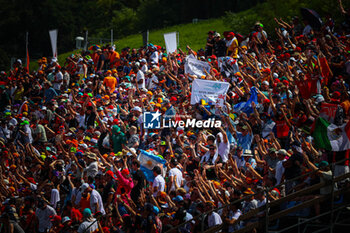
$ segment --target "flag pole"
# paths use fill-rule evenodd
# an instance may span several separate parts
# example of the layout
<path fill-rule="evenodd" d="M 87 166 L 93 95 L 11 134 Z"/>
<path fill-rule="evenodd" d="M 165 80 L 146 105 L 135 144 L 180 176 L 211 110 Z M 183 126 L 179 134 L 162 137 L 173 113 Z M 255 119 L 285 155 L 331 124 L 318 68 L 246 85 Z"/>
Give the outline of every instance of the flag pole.
<path fill-rule="evenodd" d="M 113 29 L 111 29 L 111 45 L 112 47 L 114 43 L 113 40 Z"/>
<path fill-rule="evenodd" d="M 28 47 L 29 41 L 28 37 L 29 39 L 29 33 L 27 30 L 26 35 L 26 66 L 28 74 L 29 72 L 29 62 L 30 64 L 29 57 L 29 52 Z"/>

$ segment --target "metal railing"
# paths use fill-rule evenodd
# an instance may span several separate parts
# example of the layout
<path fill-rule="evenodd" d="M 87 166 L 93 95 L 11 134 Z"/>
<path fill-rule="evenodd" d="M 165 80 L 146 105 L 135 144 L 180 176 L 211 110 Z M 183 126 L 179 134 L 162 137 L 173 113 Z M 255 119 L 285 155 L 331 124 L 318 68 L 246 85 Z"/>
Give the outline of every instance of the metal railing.
<path fill-rule="evenodd" d="M 335 166 L 343 163 L 350 159 L 344 159 L 342 160 L 331 164 L 332 175 L 332 179 L 328 181 L 324 181 L 298 191 L 289 194 L 279 199 L 271 201 L 269 197 L 268 193 L 275 188 L 278 188 L 285 185 L 289 182 L 295 181 L 307 176 L 315 174 L 321 170 L 319 169 L 303 174 L 290 180 L 288 180 L 278 185 L 271 187 L 265 187 L 264 192 L 267 200 L 265 205 L 259 208 L 252 210 L 247 213 L 242 215 L 236 222 L 237 225 L 242 221 L 247 220 L 255 216 L 260 212 L 264 212 L 266 217 L 259 219 L 259 221 L 248 225 L 236 231 L 238 233 L 248 232 L 257 228 L 264 228 L 264 230 L 258 232 L 269 232 L 269 225 L 271 221 L 279 219 L 289 214 L 309 207 L 319 202 L 331 199 L 331 206 L 330 210 L 312 219 L 315 219 L 323 216 L 327 214 L 331 214 L 330 220 L 332 224 L 330 226 L 333 230 L 334 222 L 334 212 L 342 208 L 339 207 L 334 208 L 334 200 L 335 196 L 343 194 L 350 190 L 346 187 L 335 191 L 334 186 L 336 182 L 342 181 L 350 178 L 350 172 L 336 177 L 334 175 Z M 226 224 L 219 225 L 208 229 L 204 229 L 205 224 L 204 223 L 205 217 L 213 212 L 217 212 L 232 205 L 242 202 L 257 194 L 251 194 L 233 202 L 223 206 L 196 216 L 192 219 L 181 224 L 167 231 L 166 233 L 170 233 L 179 232 L 179 229 L 189 223 L 201 219 L 201 232 L 219 232 Z M 332 185 L 332 190 L 330 194 L 324 195 L 302 202 L 302 203 L 287 209 L 282 210 L 276 213 L 270 215 L 268 210 L 272 207 L 279 206 L 298 197 L 320 189 Z M 302 224 L 313 220 L 307 220 L 303 222 L 293 225 L 281 230 L 272 232 L 281 232 L 295 228 Z"/>

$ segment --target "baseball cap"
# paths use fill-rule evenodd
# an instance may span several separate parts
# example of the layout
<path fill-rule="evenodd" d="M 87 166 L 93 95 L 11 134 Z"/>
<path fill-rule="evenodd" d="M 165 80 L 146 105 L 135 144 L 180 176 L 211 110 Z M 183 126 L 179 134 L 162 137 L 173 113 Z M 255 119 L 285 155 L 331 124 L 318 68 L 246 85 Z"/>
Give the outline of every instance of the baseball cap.
<path fill-rule="evenodd" d="M 264 98 L 263 103 L 270 103 L 270 100 L 269 99 L 265 99 Z"/>
<path fill-rule="evenodd" d="M 89 208 L 85 208 L 83 212 L 83 216 L 86 218 L 91 216 L 92 214 L 91 210 Z"/>
<path fill-rule="evenodd" d="M 281 155 L 288 156 L 289 155 L 285 149 L 280 149 L 279 151 L 278 149 L 278 154 L 283 154 Z"/>
<path fill-rule="evenodd" d="M 173 96 L 173 97 L 170 98 L 170 101 L 177 101 L 177 98 Z"/>
<path fill-rule="evenodd" d="M 142 112 L 142 109 L 140 107 L 136 106 L 131 110 Z"/>
<path fill-rule="evenodd" d="M 216 32 L 214 35 L 214 37 L 220 37 L 221 35 L 220 34 Z"/>
<path fill-rule="evenodd" d="M 323 168 L 324 167 L 329 166 L 329 163 L 326 161 L 321 161 L 318 165 L 317 167 L 319 168 Z"/>
<path fill-rule="evenodd" d="M 110 170 L 109 169 L 106 173 L 106 175 L 108 175 L 114 179 L 117 179 L 113 172 Z"/>
<path fill-rule="evenodd" d="M 89 184 L 87 183 L 83 183 L 80 188 L 82 193 L 83 192 L 89 187 Z"/>
<path fill-rule="evenodd" d="M 176 202 L 179 202 L 184 200 L 182 196 L 179 195 L 174 198 L 172 200 Z"/>
<path fill-rule="evenodd" d="M 129 175 L 130 173 L 128 169 L 124 169 L 120 172 L 124 175 Z"/>

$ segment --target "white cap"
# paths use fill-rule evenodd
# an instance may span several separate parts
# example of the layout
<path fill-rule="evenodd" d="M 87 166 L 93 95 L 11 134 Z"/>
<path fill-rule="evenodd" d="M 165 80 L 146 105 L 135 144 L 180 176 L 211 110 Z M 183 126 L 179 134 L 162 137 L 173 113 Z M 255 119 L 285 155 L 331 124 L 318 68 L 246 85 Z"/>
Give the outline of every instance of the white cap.
<path fill-rule="evenodd" d="M 284 149 L 280 149 L 280 151 L 279 149 L 277 153 L 279 154 L 283 154 L 281 155 L 287 156 L 288 154 L 288 152 Z"/>
<path fill-rule="evenodd" d="M 262 82 L 262 84 L 269 85 L 269 82 L 265 80 L 265 81 Z"/>
<path fill-rule="evenodd" d="M 83 143 L 85 144 L 79 144 L 79 146 L 84 148 L 85 149 L 89 148 L 88 147 L 87 144 Z"/>
<path fill-rule="evenodd" d="M 96 131 L 93 133 L 99 136 L 101 135 L 101 132 L 100 131 Z"/>
<path fill-rule="evenodd" d="M 79 58 L 77 62 L 78 62 L 78 63 L 83 61 L 83 58 Z"/>
<path fill-rule="evenodd" d="M 19 59 L 17 59 L 17 62 L 21 64 L 22 64 L 22 61 Z"/>
<path fill-rule="evenodd" d="M 83 192 L 85 191 L 85 188 L 86 190 L 89 186 L 89 184 L 87 183 L 83 183 L 80 188 L 82 193 Z"/>
<path fill-rule="evenodd" d="M 136 106 L 131 110 L 142 112 L 142 109 L 140 107 Z"/>
<path fill-rule="evenodd" d="M 144 58 L 140 60 L 140 62 L 147 63 L 146 59 Z"/>
<path fill-rule="evenodd" d="M 278 74 L 274 72 L 273 74 L 273 78 L 276 79 L 280 76 Z"/>

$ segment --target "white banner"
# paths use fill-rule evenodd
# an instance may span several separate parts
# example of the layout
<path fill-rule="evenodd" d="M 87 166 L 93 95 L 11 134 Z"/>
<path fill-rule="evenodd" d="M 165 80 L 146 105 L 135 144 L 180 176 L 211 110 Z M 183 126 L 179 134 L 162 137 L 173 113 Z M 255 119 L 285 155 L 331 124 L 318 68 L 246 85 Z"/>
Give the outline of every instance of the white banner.
<path fill-rule="evenodd" d="M 191 58 L 192 57 L 186 57 L 185 68 L 185 72 L 186 74 L 195 75 L 199 78 L 202 76 L 206 76 L 206 73 L 203 71 L 206 70 L 209 74 L 211 68 L 208 62 L 199 61 L 199 60 Z"/>
<path fill-rule="evenodd" d="M 177 44 L 178 46 L 177 39 L 177 32 L 172 32 L 170 33 L 165 33 L 164 36 L 165 43 L 168 55 L 170 53 L 171 53 L 175 52 L 177 49 Z"/>
<path fill-rule="evenodd" d="M 58 30 L 56 29 L 54 30 L 50 30 L 49 33 L 51 42 L 53 57 L 57 58 L 57 44 Z"/>
<path fill-rule="evenodd" d="M 226 94 L 229 88 L 229 83 L 225 82 L 215 81 L 200 79 L 195 79 L 192 84 L 191 101 L 192 105 L 200 102 L 202 99 L 209 104 L 210 103 L 216 105 L 224 106 L 225 101 L 226 97 Z"/>
<path fill-rule="evenodd" d="M 220 72 L 225 72 L 226 76 L 227 77 L 231 77 L 238 72 L 239 72 L 239 69 L 238 64 L 236 59 L 232 58 L 227 56 L 228 57 L 219 57 L 218 60 L 218 65 L 220 69 Z"/>

